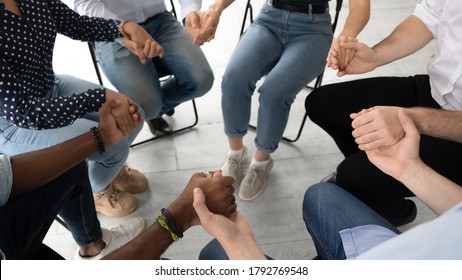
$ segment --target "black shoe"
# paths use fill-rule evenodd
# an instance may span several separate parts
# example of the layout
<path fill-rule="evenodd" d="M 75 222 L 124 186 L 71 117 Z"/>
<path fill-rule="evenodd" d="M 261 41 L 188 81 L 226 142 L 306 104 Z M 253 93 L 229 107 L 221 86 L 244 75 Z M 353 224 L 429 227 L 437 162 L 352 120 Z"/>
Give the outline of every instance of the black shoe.
<path fill-rule="evenodd" d="M 169 116 L 170 116 L 174 115 L 175 111 L 175 109 L 172 109 L 165 114 Z"/>
<path fill-rule="evenodd" d="M 410 223 L 415 220 L 415 219 L 417 215 L 417 209 L 416 205 L 413 201 L 409 199 L 405 199 L 403 208 L 398 215 L 391 217 L 386 217 L 387 220 L 396 227 L 397 227 Z"/>
<path fill-rule="evenodd" d="M 153 119 L 146 121 L 152 134 L 156 136 L 164 136 L 168 135 L 172 133 L 172 130 L 168 123 L 162 118 L 156 118 L 154 119 Z"/>

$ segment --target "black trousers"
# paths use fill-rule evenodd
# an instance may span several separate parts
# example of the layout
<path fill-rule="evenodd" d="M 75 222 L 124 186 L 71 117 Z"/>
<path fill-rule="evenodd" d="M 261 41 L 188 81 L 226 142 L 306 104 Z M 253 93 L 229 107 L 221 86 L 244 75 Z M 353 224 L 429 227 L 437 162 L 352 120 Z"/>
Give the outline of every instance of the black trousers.
<path fill-rule="evenodd" d="M 440 108 L 439 104 L 431 97 L 430 86 L 428 75 L 417 75 L 410 77 L 385 77 L 371 78 L 323 86 L 309 94 L 306 100 L 305 107 L 311 120 L 322 128 L 331 136 L 345 157 L 337 169 L 337 184 L 367 204 L 385 217 L 394 215 L 400 211 L 404 204 L 404 198 L 413 195 L 404 185 L 382 172 L 369 161 L 365 153 L 359 150 L 352 135 L 352 131 L 350 114 L 374 106 L 425 107 Z M 457 183 L 462 185 L 462 144 L 422 135 L 421 139 L 420 154 L 423 161 L 438 172 Z"/>

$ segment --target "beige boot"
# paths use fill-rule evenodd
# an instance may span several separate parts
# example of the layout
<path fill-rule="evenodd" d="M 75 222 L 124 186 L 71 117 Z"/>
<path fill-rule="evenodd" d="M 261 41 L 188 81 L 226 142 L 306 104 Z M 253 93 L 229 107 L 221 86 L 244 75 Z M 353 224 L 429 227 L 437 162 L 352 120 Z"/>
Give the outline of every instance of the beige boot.
<path fill-rule="evenodd" d="M 120 217 L 125 216 L 133 212 L 137 208 L 138 204 L 137 199 L 131 194 L 127 192 L 124 192 L 117 190 L 111 182 L 106 191 L 98 193 L 94 193 L 94 199 L 96 211 L 106 216 L 111 217 Z"/>
<path fill-rule="evenodd" d="M 126 163 L 118 175 L 113 181 L 112 183 L 116 189 L 133 194 L 141 193 L 146 189 L 148 185 L 148 181 L 145 175 L 139 171 L 135 169 L 128 167 Z"/>

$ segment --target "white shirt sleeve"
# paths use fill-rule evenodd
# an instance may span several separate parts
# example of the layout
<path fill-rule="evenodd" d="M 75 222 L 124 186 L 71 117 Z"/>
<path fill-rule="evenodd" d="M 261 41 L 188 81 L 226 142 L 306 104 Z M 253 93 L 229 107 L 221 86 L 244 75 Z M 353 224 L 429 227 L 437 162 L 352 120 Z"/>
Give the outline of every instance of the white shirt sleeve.
<path fill-rule="evenodd" d="M 179 19 L 180 21 L 186 17 L 190 12 L 195 11 L 200 11 L 202 6 L 202 0 L 179 0 L 181 7 L 181 18 Z"/>

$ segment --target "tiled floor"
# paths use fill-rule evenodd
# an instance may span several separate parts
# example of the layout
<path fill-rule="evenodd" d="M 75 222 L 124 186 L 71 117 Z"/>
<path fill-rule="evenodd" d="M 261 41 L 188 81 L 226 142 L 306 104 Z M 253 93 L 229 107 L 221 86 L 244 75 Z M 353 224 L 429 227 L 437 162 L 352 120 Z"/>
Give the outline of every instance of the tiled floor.
<path fill-rule="evenodd" d="M 183 133 L 144 144 L 132 149 L 129 159 L 129 165 L 144 172 L 149 179 L 150 187 L 145 193 L 138 195 L 140 207 L 130 216 L 143 216 L 149 224 L 153 222 L 156 215 L 178 195 L 194 172 L 217 169 L 222 163 L 228 148 L 224 134 L 220 106 L 220 81 L 229 56 L 238 40 L 246 1 L 238 0 L 229 7 L 224 13 L 215 39 L 203 48 L 215 73 L 215 83 L 213 89 L 205 96 L 196 100 L 199 113 L 199 122 L 196 127 Z M 338 163 L 342 160 L 342 156 L 334 143 L 326 133 L 308 120 L 299 141 L 293 143 L 281 142 L 280 147 L 274 154 L 275 164 L 265 193 L 259 198 L 251 202 L 237 201 L 239 210 L 245 215 L 252 226 L 259 243 L 267 254 L 277 259 L 308 259 L 315 256 L 315 251 L 301 217 L 301 207 L 303 194 L 308 187 L 333 171 Z M 383 38 L 403 19 L 411 14 L 415 5 L 420 0 L 393 0 L 385 1 L 371 0 L 372 9 L 370 22 L 358 39 L 371 45 Z M 55 69 L 57 73 L 65 73 L 74 75 L 97 82 L 86 44 L 59 37 L 55 52 Z M 368 74 L 346 77 L 339 79 L 331 69 L 327 69 L 325 73 L 324 84 L 371 76 L 388 75 L 402 76 L 425 72 L 425 65 L 435 52 L 433 44 L 403 60 L 382 67 Z M 199 226 L 187 231 L 184 239 L 172 245 L 164 255 L 172 259 L 196 259 L 199 251 L 211 238 Z M 68 259 L 72 259 L 77 247 L 69 233 L 56 223 L 50 230 L 45 242 Z M 303 103 L 308 91 L 300 93 L 292 109 L 286 136 L 294 137 L 300 124 L 304 112 Z M 190 123 L 193 118 L 191 102 L 179 106 L 174 116 L 167 119 L 174 128 Z M 416 221 L 402 228 L 404 230 L 435 216 L 432 212 L 416 199 L 419 210 Z M 348 1 L 344 1 L 338 27 L 342 27 L 348 8 Z M 124 221 L 100 216 L 102 225 L 106 226 Z M 255 135 L 254 131 L 250 131 L 245 139 L 247 146 L 254 150 L 253 139 Z M 254 14 L 257 14 L 263 0 L 253 0 Z M 145 127 L 140 135 L 139 140 L 145 139 L 150 136 L 149 130 Z M 204 7 L 208 6 L 211 0 L 203 0 Z M 254 113 L 259 103 L 255 97 Z M 64 0 L 68 5 L 73 3 L 69 0 Z"/>

